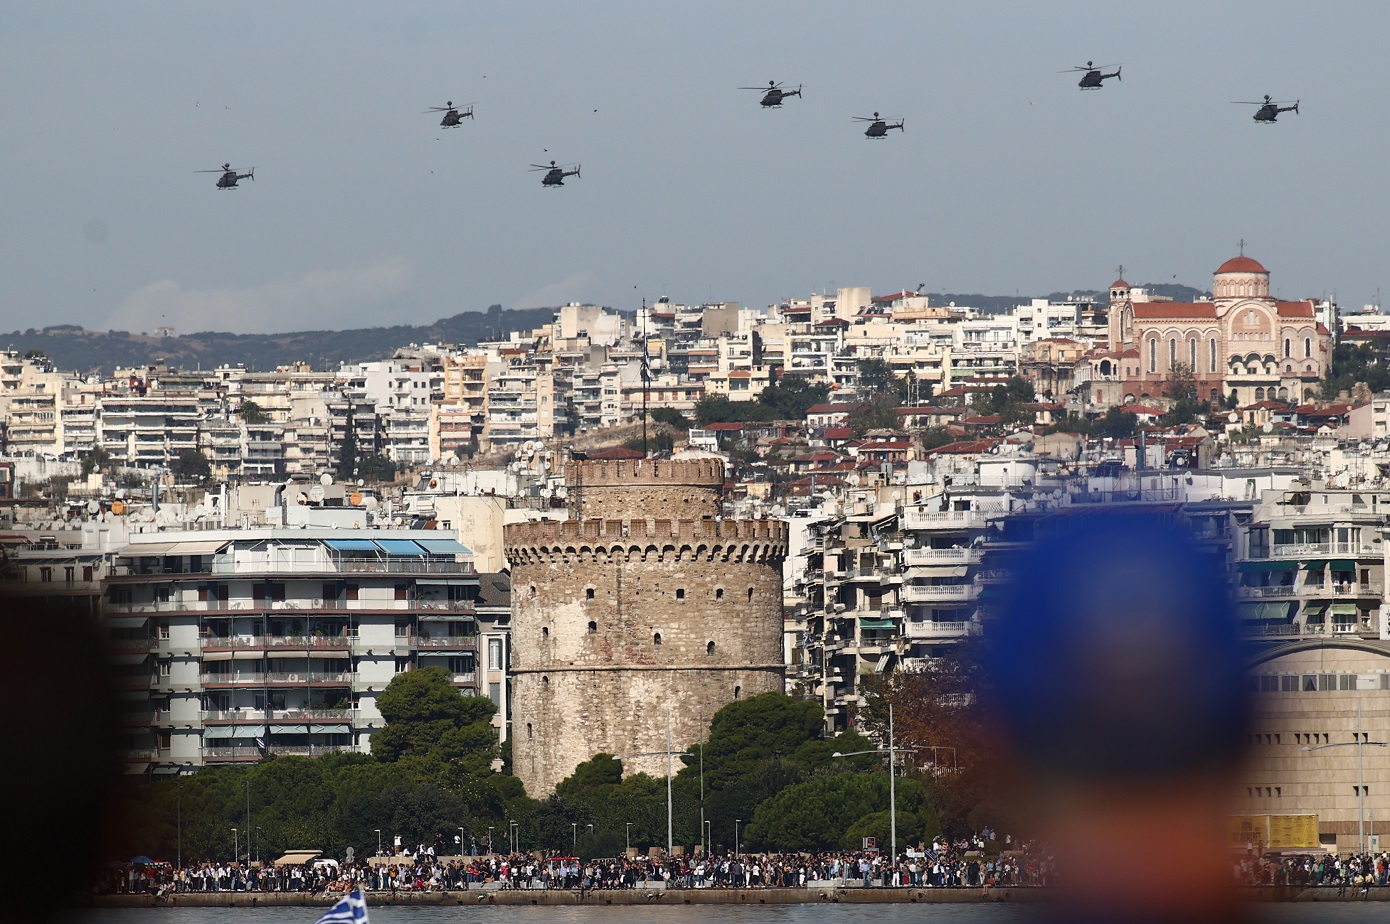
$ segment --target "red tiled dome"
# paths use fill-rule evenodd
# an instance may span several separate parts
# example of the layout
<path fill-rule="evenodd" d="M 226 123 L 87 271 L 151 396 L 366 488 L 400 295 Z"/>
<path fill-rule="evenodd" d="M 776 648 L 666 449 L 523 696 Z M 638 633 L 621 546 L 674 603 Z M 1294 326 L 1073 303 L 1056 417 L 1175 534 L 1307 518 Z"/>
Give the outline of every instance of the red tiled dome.
<path fill-rule="evenodd" d="M 1267 270 L 1258 262 L 1251 258 L 1242 255 L 1228 260 L 1215 271 L 1217 275 L 1228 273 L 1250 273 L 1269 274 Z"/>

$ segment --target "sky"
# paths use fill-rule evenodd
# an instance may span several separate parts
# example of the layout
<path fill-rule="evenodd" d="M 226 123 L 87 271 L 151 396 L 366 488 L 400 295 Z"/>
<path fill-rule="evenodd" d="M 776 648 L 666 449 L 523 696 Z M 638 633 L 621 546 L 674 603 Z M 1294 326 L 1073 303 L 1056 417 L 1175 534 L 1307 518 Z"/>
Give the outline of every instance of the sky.
<path fill-rule="evenodd" d="M 1383 65 L 1390 5 L 1382 2 L 935 2 L 527 2 L 114 3 L 0 0 L 0 331 L 67 323 L 94 329 L 257 332 L 424 323 L 462 311 L 593 302 L 627 310 L 664 294 L 676 301 L 732 300 L 755 307 L 850 285 L 1009 295 L 1108 287 L 1121 263 L 1130 282 L 1180 282 L 1209 289 L 1213 269 L 1239 249 L 1264 263 L 1280 298 L 1333 297 L 1350 310 L 1376 300 L 1386 277 L 1390 70 Z M 1085 92 L 1064 69 L 1091 60 L 1122 65 L 1122 79 Z M 853 118 L 877 111 L 905 118 L 905 131 L 869 141 Z M 1255 124 L 1251 105 L 1266 93 L 1302 104 L 1272 125 Z M 773 79 L 805 90 L 780 109 L 761 110 L 754 87 Z M 583 175 L 546 190 L 528 164 L 581 163 Z M 446 131 L 428 107 L 473 102 L 476 118 Z M 221 163 L 258 169 L 233 192 L 214 188 Z"/>

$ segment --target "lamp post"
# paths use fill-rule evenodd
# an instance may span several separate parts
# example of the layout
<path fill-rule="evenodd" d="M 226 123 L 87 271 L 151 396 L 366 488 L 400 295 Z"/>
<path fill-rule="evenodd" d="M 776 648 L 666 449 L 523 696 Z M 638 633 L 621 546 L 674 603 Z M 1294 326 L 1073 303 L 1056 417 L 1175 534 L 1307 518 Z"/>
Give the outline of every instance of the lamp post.
<path fill-rule="evenodd" d="M 509 851 L 513 854 L 518 854 L 519 826 L 514 820 L 509 820 L 508 825 Z"/>
<path fill-rule="evenodd" d="M 261 845 L 262 839 L 261 834 L 262 830 L 261 826 L 256 826 L 255 830 L 256 836 L 256 855 L 255 859 L 257 864 L 259 865 L 259 848 Z"/>
<path fill-rule="evenodd" d="M 572 855 L 575 855 L 577 848 L 577 823 L 572 823 Z"/>
<path fill-rule="evenodd" d="M 464 855 L 465 835 L 465 830 L 464 826 L 459 826 L 459 855 L 462 859 Z"/>
<path fill-rule="evenodd" d="M 735 849 L 734 854 L 736 859 L 739 855 L 739 827 L 741 823 L 741 819 L 736 819 L 735 830 Z"/>
<path fill-rule="evenodd" d="M 1358 853 L 1364 855 L 1366 847 L 1365 820 L 1364 748 L 1368 746 L 1384 748 L 1388 746 L 1384 741 L 1369 741 L 1362 727 L 1361 699 L 1357 698 L 1357 728 L 1354 741 L 1302 747 L 1301 751 L 1308 752 L 1340 747 L 1355 746 L 1357 750 Z"/>
<path fill-rule="evenodd" d="M 897 861 L 896 850 L 896 809 L 895 786 L 895 759 L 897 751 L 914 752 L 916 748 L 897 748 L 894 743 L 893 708 L 891 702 L 888 707 L 889 715 L 889 746 L 885 749 L 877 749 L 852 752 L 833 752 L 832 757 L 836 758 L 847 757 L 865 754 L 880 754 L 887 753 L 889 757 L 890 771 L 890 860 L 895 866 Z"/>
<path fill-rule="evenodd" d="M 706 819 L 703 824 L 703 831 L 706 856 L 708 856 L 712 849 L 712 831 L 711 833 L 712 820 Z"/>
<path fill-rule="evenodd" d="M 493 844 L 493 836 L 494 826 L 489 826 L 488 831 L 487 848 L 490 856 L 494 851 Z"/>
<path fill-rule="evenodd" d="M 251 848 L 253 829 L 251 822 L 250 801 L 250 779 L 249 775 L 245 781 L 246 821 L 246 826 L 248 837 L 248 866 L 250 862 Z"/>
<path fill-rule="evenodd" d="M 670 712 L 668 708 L 666 719 L 666 739 L 667 747 L 665 751 L 647 752 L 625 755 L 613 755 L 614 760 L 622 760 L 634 758 L 664 756 L 667 763 L 666 783 L 667 795 L 667 823 L 668 844 L 667 857 L 674 856 L 673 823 L 673 801 L 672 792 L 673 768 L 673 757 L 678 756 L 693 756 L 686 752 L 676 752 L 671 749 L 671 731 Z"/>
<path fill-rule="evenodd" d="M 182 775 L 180 774 L 176 781 L 176 828 L 177 850 L 177 861 L 179 869 L 182 870 L 182 854 L 181 849 L 182 839 L 181 816 L 181 797 Z"/>
<path fill-rule="evenodd" d="M 630 828 L 632 824 L 630 821 L 625 824 L 625 847 L 626 853 L 630 855 Z"/>
<path fill-rule="evenodd" d="M 374 830 L 377 836 L 378 841 L 378 845 L 377 856 L 382 856 L 382 844 L 381 829 L 377 828 Z"/>
<path fill-rule="evenodd" d="M 234 853 L 233 862 L 236 862 L 237 858 L 239 855 L 239 837 L 237 828 L 233 827 L 231 830 L 234 836 Z"/>

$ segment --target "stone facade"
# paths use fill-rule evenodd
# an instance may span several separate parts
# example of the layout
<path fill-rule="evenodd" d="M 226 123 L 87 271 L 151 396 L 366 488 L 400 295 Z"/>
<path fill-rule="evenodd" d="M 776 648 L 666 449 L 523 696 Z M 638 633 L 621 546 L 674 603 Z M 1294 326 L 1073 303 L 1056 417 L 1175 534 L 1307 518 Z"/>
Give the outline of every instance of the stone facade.
<path fill-rule="evenodd" d="M 597 753 L 632 754 L 666 751 L 666 716 L 669 708 L 672 747 L 679 750 L 701 739 L 715 710 L 741 697 L 783 689 L 782 620 L 782 565 L 787 549 L 787 525 L 777 520 L 717 520 L 724 470 L 719 460 L 570 463 L 567 472 L 571 509 L 607 517 L 517 524 L 505 529 L 513 582 L 513 767 L 531 795 L 543 798 L 580 763 Z M 666 774 L 665 756 L 626 759 L 624 771 Z"/>
<path fill-rule="evenodd" d="M 1366 836 L 1377 836 L 1382 849 L 1390 845 L 1390 749 L 1372 744 L 1359 748 L 1355 743 L 1359 733 L 1369 742 L 1386 742 L 1390 719 L 1390 646 L 1375 640 L 1337 640 L 1298 641 L 1269 651 L 1252 668 L 1250 681 L 1256 704 L 1253 739 L 1236 798 L 1237 811 L 1248 814 L 1316 814 L 1324 846 L 1343 852 L 1358 849 L 1358 807 L 1364 802 Z M 1358 750 L 1364 750 L 1359 775 L 1364 783 L 1358 783 Z M 1358 797 L 1357 785 L 1365 785 L 1364 798 Z"/>

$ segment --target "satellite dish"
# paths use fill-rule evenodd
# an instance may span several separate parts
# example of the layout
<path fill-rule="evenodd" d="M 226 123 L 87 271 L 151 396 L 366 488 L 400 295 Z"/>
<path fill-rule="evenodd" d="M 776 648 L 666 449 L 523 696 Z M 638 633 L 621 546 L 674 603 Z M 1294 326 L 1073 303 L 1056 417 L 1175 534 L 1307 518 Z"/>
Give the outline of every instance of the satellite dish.
<path fill-rule="evenodd" d="M 856 473 L 852 473 L 846 477 L 846 481 L 849 485 L 854 486 L 860 484 L 860 476 Z"/>
<path fill-rule="evenodd" d="M 326 492 L 323 484 L 313 485 L 309 492 L 310 499 L 316 502 L 322 501 L 324 499 Z M 325 475 L 324 477 L 329 477 Z"/>
<path fill-rule="evenodd" d="M 1240 418 L 1237 412 L 1232 411 L 1227 418 L 1230 423 L 1238 423 Z"/>
<path fill-rule="evenodd" d="M 378 500 L 373 496 L 367 496 L 365 499 L 364 506 L 369 510 L 373 510 L 377 508 L 378 504 Z"/>
<path fill-rule="evenodd" d="M 333 484 L 333 478 L 331 474 L 326 472 L 321 474 L 319 479 L 321 486 L 327 486 Z"/>
<path fill-rule="evenodd" d="M 899 489 L 895 489 L 891 495 L 894 500 L 900 500 L 903 496 L 903 491 Z"/>
<path fill-rule="evenodd" d="M 89 514 L 97 514 L 100 510 L 100 504 L 94 499 L 88 501 L 86 507 Z"/>
<path fill-rule="evenodd" d="M 123 515 L 126 511 L 126 505 L 122 500 L 118 499 L 112 503 L 110 510 L 114 515 Z"/>
<path fill-rule="evenodd" d="M 360 506 L 363 502 L 363 496 L 360 492 L 354 491 L 349 498 L 349 502 L 354 506 Z"/>
<path fill-rule="evenodd" d="M 1272 422 L 1266 422 L 1262 428 L 1263 432 L 1269 433 L 1273 431 L 1274 427 Z"/>

